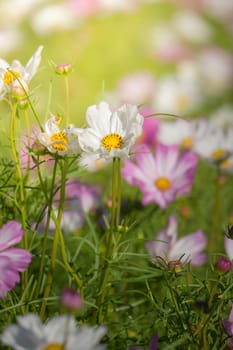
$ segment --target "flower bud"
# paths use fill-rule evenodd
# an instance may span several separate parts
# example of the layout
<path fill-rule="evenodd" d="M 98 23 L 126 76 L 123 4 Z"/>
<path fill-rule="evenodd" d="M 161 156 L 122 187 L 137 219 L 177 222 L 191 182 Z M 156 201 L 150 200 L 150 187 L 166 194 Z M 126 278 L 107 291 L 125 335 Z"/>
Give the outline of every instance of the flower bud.
<path fill-rule="evenodd" d="M 224 274 L 230 271 L 232 267 L 232 265 L 231 261 L 227 258 L 223 256 L 221 256 L 218 260 L 215 265 L 215 270 L 220 274 Z"/>
<path fill-rule="evenodd" d="M 11 86 L 11 92 L 13 97 L 20 100 L 21 99 L 25 99 L 26 96 L 29 89 L 27 84 L 24 80 L 20 79 L 21 80 L 17 79 L 18 80 L 14 80 Z"/>
<path fill-rule="evenodd" d="M 75 311 L 79 310 L 83 305 L 83 301 L 81 297 L 74 289 L 70 288 L 65 288 L 62 293 L 61 296 L 60 301 L 60 305 L 65 309 L 72 312 Z"/>
<path fill-rule="evenodd" d="M 168 264 L 168 268 L 173 271 L 177 273 L 181 272 L 182 270 L 182 265 L 181 261 L 177 260 L 173 260 L 175 261 L 169 261 Z"/>
<path fill-rule="evenodd" d="M 60 75 L 65 75 L 71 72 L 72 68 L 72 65 L 69 63 L 66 63 L 62 64 L 58 64 L 55 69 L 57 74 Z"/>

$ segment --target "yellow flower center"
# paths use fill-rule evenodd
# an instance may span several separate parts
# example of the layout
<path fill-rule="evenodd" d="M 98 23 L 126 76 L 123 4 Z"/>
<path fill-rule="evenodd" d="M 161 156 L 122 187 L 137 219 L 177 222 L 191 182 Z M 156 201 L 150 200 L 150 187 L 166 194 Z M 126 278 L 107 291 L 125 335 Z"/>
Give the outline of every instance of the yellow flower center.
<path fill-rule="evenodd" d="M 168 190 L 171 186 L 171 183 L 169 179 L 165 177 L 161 177 L 155 180 L 155 184 L 158 189 L 163 192 Z"/>
<path fill-rule="evenodd" d="M 9 85 L 18 78 L 22 76 L 21 75 L 19 72 L 15 71 L 11 70 L 13 71 L 8 71 L 4 74 L 3 81 L 5 85 Z"/>
<path fill-rule="evenodd" d="M 219 150 L 215 150 L 212 154 L 212 157 L 217 160 L 223 158 L 225 154 L 226 153 L 224 149 L 217 149 Z"/>
<path fill-rule="evenodd" d="M 65 350 L 65 346 L 62 344 L 55 343 L 51 343 L 47 345 L 46 346 L 43 350 Z"/>
<path fill-rule="evenodd" d="M 50 138 L 51 142 L 58 141 L 60 142 L 52 144 L 52 147 L 57 151 L 65 151 L 69 148 L 66 145 L 68 144 L 68 140 L 67 136 L 64 132 L 60 131 L 57 133 L 53 134 Z"/>
<path fill-rule="evenodd" d="M 102 146 L 109 152 L 113 149 L 119 149 L 123 146 L 124 142 L 122 137 L 118 134 L 112 133 L 113 134 L 109 134 L 103 137 L 101 141 Z"/>
<path fill-rule="evenodd" d="M 193 143 L 193 141 L 191 137 L 186 137 L 188 138 L 184 138 L 181 143 L 181 147 L 186 149 L 190 149 L 192 147 Z"/>

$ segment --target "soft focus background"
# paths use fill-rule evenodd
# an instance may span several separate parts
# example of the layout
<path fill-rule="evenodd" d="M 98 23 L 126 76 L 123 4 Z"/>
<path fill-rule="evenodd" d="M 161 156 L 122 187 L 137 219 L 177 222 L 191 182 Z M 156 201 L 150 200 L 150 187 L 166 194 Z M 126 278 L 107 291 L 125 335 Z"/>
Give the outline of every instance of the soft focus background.
<path fill-rule="evenodd" d="M 217 113 L 232 116 L 233 46 L 232 36 L 233 30 L 233 2 L 229 0 L 162 1 L 150 0 L 79 0 L 54 1 L 32 0 L 0 0 L 0 57 L 11 63 L 16 58 L 25 64 L 40 44 L 44 46 L 40 68 L 32 83 L 33 89 L 33 101 L 42 123 L 47 109 L 53 113 L 64 114 L 65 104 L 65 86 L 63 78 L 55 74 L 54 65 L 67 62 L 72 63 L 73 71 L 69 76 L 70 92 L 71 120 L 78 126 L 83 126 L 87 106 L 105 99 L 115 105 L 125 101 L 149 106 L 155 112 L 172 113 L 187 117 L 198 116 L 211 116 Z M 0 107 L 1 128 L 7 130 L 8 109 L 2 103 Z"/>

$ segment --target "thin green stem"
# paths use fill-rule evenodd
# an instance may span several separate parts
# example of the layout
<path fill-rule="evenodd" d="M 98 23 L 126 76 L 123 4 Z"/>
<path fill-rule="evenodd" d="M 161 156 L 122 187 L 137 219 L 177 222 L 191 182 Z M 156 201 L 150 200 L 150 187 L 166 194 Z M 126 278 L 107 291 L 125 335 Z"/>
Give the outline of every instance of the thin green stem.
<path fill-rule="evenodd" d="M 35 297 L 37 300 L 40 291 L 43 274 L 44 273 L 45 257 L 46 252 L 47 244 L 48 233 L 51 216 L 51 213 L 52 205 L 54 188 L 56 175 L 57 167 L 57 159 L 55 159 L 53 170 L 52 180 L 51 181 L 50 195 L 48 198 L 46 189 L 44 189 L 44 192 L 46 196 L 46 201 L 48 205 L 48 210 L 46 224 L 44 235 L 42 243 L 42 247 L 40 264 L 39 271 L 35 293 Z M 42 178 L 39 166 L 38 167 L 38 173 L 40 181 L 42 188 L 44 187 Z"/>
<path fill-rule="evenodd" d="M 67 128 L 70 122 L 70 102 L 69 98 L 70 100 L 69 81 L 67 73 L 65 76 L 65 83 L 66 99 L 66 126 Z"/>
<path fill-rule="evenodd" d="M 96 301 L 96 304 L 98 308 L 96 312 L 94 313 L 93 318 L 93 323 L 97 322 L 98 324 L 102 324 L 104 321 L 104 301 L 106 296 L 107 290 L 106 286 L 108 278 L 109 268 L 110 262 L 112 255 L 113 251 L 113 247 L 112 247 L 114 235 L 116 229 L 116 225 L 117 209 L 118 207 L 116 202 L 117 200 L 118 178 L 119 172 L 117 169 L 117 164 L 118 160 L 115 158 L 113 158 L 112 169 L 112 202 L 111 213 L 110 226 L 106 242 L 106 248 L 105 250 L 103 266 L 100 278 L 99 291 Z"/>
<path fill-rule="evenodd" d="M 25 195 L 24 182 L 20 165 L 15 139 L 15 120 L 16 116 L 17 104 L 15 103 L 12 107 L 11 113 L 10 124 L 10 140 L 12 152 L 13 157 L 16 169 L 16 176 L 19 181 L 19 188 L 20 206 L 20 210 L 22 221 L 22 227 L 25 231 L 27 227 L 26 218 L 25 199 Z M 27 231 L 24 232 L 22 243 L 23 241 L 23 247 L 26 251 L 28 248 L 28 238 Z M 23 288 L 25 291 L 27 284 L 27 271 L 26 271 L 22 274 Z"/>
<path fill-rule="evenodd" d="M 120 219 L 121 203 L 121 161 L 119 157 L 117 160 L 117 201 L 116 218 L 116 225 L 117 227 L 120 223 Z"/>

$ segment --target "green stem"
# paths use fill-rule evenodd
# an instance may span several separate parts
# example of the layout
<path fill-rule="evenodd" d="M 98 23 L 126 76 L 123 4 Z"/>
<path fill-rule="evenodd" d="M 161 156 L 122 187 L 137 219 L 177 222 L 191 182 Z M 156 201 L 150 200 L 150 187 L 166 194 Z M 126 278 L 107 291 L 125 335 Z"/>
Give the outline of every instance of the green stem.
<path fill-rule="evenodd" d="M 117 160 L 117 201 L 116 218 L 116 225 L 117 227 L 120 223 L 120 219 L 121 203 L 121 161 L 119 157 Z"/>
<path fill-rule="evenodd" d="M 70 122 L 70 107 L 69 102 L 70 104 L 69 97 L 70 94 L 69 89 L 69 82 L 68 75 L 65 75 L 65 83 L 66 99 L 66 127 L 68 127 Z"/>
<path fill-rule="evenodd" d="M 221 237 L 220 233 L 221 227 L 220 208 L 221 210 L 220 201 L 221 185 L 219 180 L 220 172 L 219 166 L 216 171 L 215 186 L 215 196 L 212 213 L 212 225 L 210 225 L 211 229 L 211 231 L 209 234 L 209 251 L 210 253 L 214 253 L 216 251 L 216 247 L 219 247 L 219 244 L 221 244 L 221 241 L 219 240 Z"/>
<path fill-rule="evenodd" d="M 15 121 L 17 106 L 16 102 L 12 107 L 11 113 L 10 124 L 10 140 L 12 152 L 13 157 L 16 169 L 16 177 L 18 178 L 19 182 L 20 209 L 22 221 L 22 227 L 25 231 L 27 227 L 26 219 L 25 198 L 24 182 L 19 160 L 15 139 Z M 26 231 L 24 232 L 22 243 L 23 241 L 23 247 L 26 251 L 28 248 L 28 236 Z M 22 275 L 23 288 L 25 291 L 27 284 L 27 271 L 25 271 Z"/>
<path fill-rule="evenodd" d="M 113 248 L 112 246 L 114 235 L 116 228 L 116 224 L 117 208 L 120 207 L 116 205 L 118 184 L 119 183 L 118 179 L 119 173 L 117 170 L 117 164 L 118 160 L 115 158 L 113 158 L 112 169 L 112 200 L 111 215 L 110 226 L 106 242 L 106 246 L 103 266 L 100 278 L 99 291 L 96 300 L 96 304 L 98 308 L 96 312 L 94 313 L 93 318 L 93 323 L 97 322 L 98 324 L 102 324 L 104 321 L 104 302 L 107 290 L 106 286 L 108 279 L 109 268 L 110 262 L 112 256 Z M 119 213 L 119 208 L 118 211 Z"/>
<path fill-rule="evenodd" d="M 42 248 L 39 272 L 36 288 L 35 293 L 35 298 L 37 299 L 39 294 L 43 275 L 44 274 L 45 256 L 46 252 L 47 244 L 48 233 L 51 216 L 52 203 L 53 199 L 53 194 L 55 182 L 57 167 L 57 159 L 55 159 L 55 163 L 54 163 L 52 179 L 51 184 L 50 195 L 48 198 L 46 189 L 44 189 L 44 192 L 46 197 L 46 201 L 48 204 L 48 210 L 46 224 L 45 231 L 42 243 Z M 40 181 L 42 188 L 44 188 L 43 184 L 43 180 L 41 174 L 39 166 L 38 167 L 38 173 Z"/>

